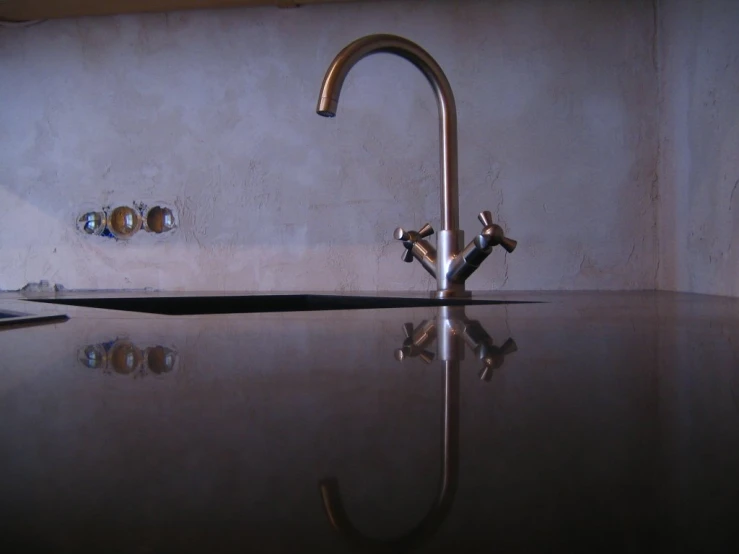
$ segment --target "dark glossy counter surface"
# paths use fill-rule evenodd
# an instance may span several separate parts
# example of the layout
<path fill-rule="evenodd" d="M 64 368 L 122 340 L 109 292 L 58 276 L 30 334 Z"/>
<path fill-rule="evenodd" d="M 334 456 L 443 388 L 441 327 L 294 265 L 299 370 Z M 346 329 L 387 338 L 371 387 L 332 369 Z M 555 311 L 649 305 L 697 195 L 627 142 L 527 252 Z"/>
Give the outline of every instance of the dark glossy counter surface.
<path fill-rule="evenodd" d="M 436 307 L 176 317 L 27 303 L 14 295 L 0 295 L 0 308 L 71 316 L 65 323 L 0 331 L 0 548 L 4 552 L 186 553 L 193 552 L 504 552 L 739 552 L 739 299 L 665 293 L 507 293 L 488 298 L 545 302 L 465 307 L 463 314 Z"/>

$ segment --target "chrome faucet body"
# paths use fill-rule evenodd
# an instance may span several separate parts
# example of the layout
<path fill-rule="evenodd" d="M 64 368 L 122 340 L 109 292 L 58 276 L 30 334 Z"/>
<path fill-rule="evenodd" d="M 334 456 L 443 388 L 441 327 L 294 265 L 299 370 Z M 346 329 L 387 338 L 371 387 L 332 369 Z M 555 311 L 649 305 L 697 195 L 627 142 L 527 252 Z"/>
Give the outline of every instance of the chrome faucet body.
<path fill-rule="evenodd" d="M 431 85 L 436 97 L 440 119 L 441 188 L 440 193 L 441 229 L 438 234 L 436 249 L 424 239 L 435 231 L 427 223 L 419 232 L 396 229 L 394 238 L 402 240 L 407 251 L 403 253 L 403 260 L 410 263 L 416 258 L 437 281 L 436 297 L 458 297 L 470 295 L 465 290 L 465 280 L 473 273 L 495 244 L 501 244 L 511 253 L 515 247 L 515 241 L 505 238 L 501 228 L 496 225 L 485 234 L 487 227 L 493 225 L 489 212 L 480 213 L 480 221 L 486 214 L 486 229 L 463 249 L 463 231 L 459 230 L 457 126 L 456 106 L 452 88 L 441 67 L 426 51 L 416 44 L 402 37 L 386 34 L 376 34 L 357 39 L 340 51 L 328 68 L 321 87 L 317 109 L 318 114 L 325 117 L 334 117 L 337 111 L 340 92 L 347 74 L 358 61 L 369 55 L 380 52 L 395 54 L 409 61 L 421 71 Z"/>

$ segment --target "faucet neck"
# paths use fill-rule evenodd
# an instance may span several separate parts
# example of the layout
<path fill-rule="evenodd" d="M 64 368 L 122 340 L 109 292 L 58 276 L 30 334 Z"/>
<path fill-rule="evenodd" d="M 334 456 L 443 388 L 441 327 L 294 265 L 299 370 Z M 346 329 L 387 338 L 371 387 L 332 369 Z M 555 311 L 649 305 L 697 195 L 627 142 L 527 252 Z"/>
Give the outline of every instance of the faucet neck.
<path fill-rule="evenodd" d="M 451 87 L 441 67 L 426 51 L 416 44 L 404 38 L 387 34 L 375 34 L 358 39 L 347 46 L 337 55 L 326 72 L 321 88 L 317 110 L 317 114 L 329 117 L 335 116 L 344 79 L 352 67 L 360 60 L 369 55 L 380 52 L 395 54 L 409 61 L 421 71 L 431 85 L 436 97 L 440 119 L 441 183 L 440 198 L 441 230 L 455 231 L 459 229 L 458 200 L 458 163 L 456 105 Z"/>

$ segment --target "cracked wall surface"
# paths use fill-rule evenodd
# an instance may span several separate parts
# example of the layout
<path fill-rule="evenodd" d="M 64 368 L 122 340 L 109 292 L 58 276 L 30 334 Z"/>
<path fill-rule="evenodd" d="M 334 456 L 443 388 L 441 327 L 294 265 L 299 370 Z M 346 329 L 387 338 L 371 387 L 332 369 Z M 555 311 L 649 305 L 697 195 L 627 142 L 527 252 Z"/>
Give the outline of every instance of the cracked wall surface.
<path fill-rule="evenodd" d="M 318 88 L 329 61 L 349 41 L 372 32 L 398 33 L 418 42 L 440 61 L 455 91 L 459 115 L 460 220 L 468 241 L 479 228 L 476 213 L 488 208 L 520 247 L 512 255 L 498 248 L 469 282 L 469 289 L 650 289 L 656 287 L 657 239 L 655 191 L 658 133 L 654 11 L 651 1 L 496 2 L 398 2 L 172 13 L 50 21 L 22 29 L 0 29 L 0 224 L 0 289 L 15 289 L 42 278 L 69 288 L 195 290 L 427 290 L 435 285 L 420 265 L 400 262 L 402 246 L 391 239 L 395 226 L 439 225 L 438 115 L 434 97 L 420 72 L 400 58 L 381 54 L 361 61 L 347 78 L 337 119 L 327 120 L 314 115 Z M 79 235 L 73 223 L 82 206 L 129 203 L 133 201 L 166 202 L 177 207 L 180 226 L 171 236 L 138 235 L 128 243 Z"/>
<path fill-rule="evenodd" d="M 667 0 L 661 4 L 661 87 L 660 242 L 660 289 L 739 296 L 739 140 L 739 4 L 733 0 L 713 0 L 709 3 L 686 0 Z"/>

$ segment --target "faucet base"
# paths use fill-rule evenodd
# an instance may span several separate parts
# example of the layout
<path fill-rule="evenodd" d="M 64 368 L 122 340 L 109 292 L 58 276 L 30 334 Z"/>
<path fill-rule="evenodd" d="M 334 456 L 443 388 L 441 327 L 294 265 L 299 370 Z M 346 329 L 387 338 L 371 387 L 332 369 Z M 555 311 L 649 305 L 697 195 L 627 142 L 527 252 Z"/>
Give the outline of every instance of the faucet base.
<path fill-rule="evenodd" d="M 437 233 L 437 269 L 436 273 L 437 289 L 433 294 L 435 298 L 462 298 L 469 297 L 471 293 L 465 292 L 465 282 L 453 282 L 448 277 L 449 267 L 452 261 L 462 248 L 464 236 L 463 230 L 443 230 Z"/>
<path fill-rule="evenodd" d="M 450 289 L 445 290 L 441 290 L 433 291 L 429 295 L 433 298 L 441 299 L 452 298 L 467 298 L 471 297 L 471 292 L 464 290 Z"/>

